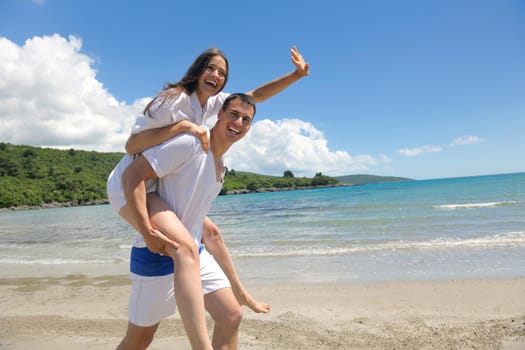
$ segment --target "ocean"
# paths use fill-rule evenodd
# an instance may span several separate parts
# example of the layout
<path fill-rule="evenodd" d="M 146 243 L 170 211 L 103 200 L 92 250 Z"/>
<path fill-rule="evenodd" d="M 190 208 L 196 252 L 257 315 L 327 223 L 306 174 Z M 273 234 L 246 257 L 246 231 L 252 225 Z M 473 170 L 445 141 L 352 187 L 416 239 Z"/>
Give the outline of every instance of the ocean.
<path fill-rule="evenodd" d="M 246 283 L 331 282 L 519 277 L 525 277 L 525 173 L 374 184 L 358 186 L 221 196 L 217 198 L 209 216 L 221 229 L 242 280 Z M 129 254 L 135 233 L 108 205 L 0 212 L 0 278 L 82 274 L 93 275 L 126 274 L 128 270 Z"/>

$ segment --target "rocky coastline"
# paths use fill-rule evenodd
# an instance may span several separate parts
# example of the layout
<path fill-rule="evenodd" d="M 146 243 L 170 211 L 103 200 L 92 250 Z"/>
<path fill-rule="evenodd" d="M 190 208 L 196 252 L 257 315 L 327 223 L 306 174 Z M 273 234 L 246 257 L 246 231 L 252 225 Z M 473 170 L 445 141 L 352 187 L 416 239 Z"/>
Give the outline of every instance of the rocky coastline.
<path fill-rule="evenodd" d="M 221 193 L 221 195 L 233 195 L 240 194 L 259 193 L 274 192 L 278 192 L 296 190 L 321 189 L 320 188 L 342 187 L 355 186 L 351 184 L 347 184 L 337 183 L 338 184 L 312 186 L 288 187 L 276 188 L 278 187 L 263 188 L 259 188 L 255 190 L 242 189 L 232 190 L 226 191 L 225 193 Z"/>
<path fill-rule="evenodd" d="M 109 204 L 108 199 L 99 200 L 86 202 L 57 202 L 45 203 L 41 205 L 24 205 L 0 208 L 0 212 L 5 211 L 33 210 L 42 209 L 63 208 L 68 207 L 87 206 Z M 253 193 L 280 192 L 284 191 L 316 189 L 322 188 L 341 187 L 352 186 L 354 185 L 338 183 L 339 184 L 312 186 L 290 187 L 276 188 L 278 187 L 262 188 L 254 190 L 243 189 L 231 190 L 220 194 L 223 195 L 233 195 Z"/>

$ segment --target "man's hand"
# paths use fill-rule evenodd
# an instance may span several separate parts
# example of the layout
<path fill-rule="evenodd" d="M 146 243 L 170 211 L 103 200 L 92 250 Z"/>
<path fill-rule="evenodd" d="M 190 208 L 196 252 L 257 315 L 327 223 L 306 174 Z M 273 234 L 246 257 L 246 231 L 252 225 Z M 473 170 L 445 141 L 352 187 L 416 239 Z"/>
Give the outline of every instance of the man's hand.
<path fill-rule="evenodd" d="M 178 243 L 169 239 L 162 233 L 156 229 L 152 229 L 148 235 L 144 235 L 144 239 L 148 249 L 153 253 L 164 255 L 172 255 L 168 253 L 173 249 L 178 249 L 179 245 Z"/>

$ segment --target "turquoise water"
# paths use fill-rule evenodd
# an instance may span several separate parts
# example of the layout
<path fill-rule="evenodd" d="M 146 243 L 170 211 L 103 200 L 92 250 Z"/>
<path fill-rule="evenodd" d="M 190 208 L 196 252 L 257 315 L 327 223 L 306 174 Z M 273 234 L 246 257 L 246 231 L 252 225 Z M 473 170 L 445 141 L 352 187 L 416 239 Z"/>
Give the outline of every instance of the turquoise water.
<path fill-rule="evenodd" d="M 506 277 L 525 276 L 525 173 L 393 183 L 322 189 L 224 196 L 218 197 L 209 215 L 221 228 L 242 278 L 247 282 L 354 281 L 413 279 Z M 0 212 L 0 276 L 27 275 L 46 275 L 58 273 L 80 273 L 101 274 L 126 272 L 130 245 L 135 234 L 107 205 L 11 212 Z"/>

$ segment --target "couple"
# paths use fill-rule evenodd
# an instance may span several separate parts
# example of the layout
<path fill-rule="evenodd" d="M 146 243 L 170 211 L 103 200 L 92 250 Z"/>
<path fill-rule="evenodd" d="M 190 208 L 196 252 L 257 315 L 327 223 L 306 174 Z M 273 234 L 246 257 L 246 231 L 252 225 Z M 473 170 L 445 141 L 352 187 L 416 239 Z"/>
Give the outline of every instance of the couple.
<path fill-rule="evenodd" d="M 250 129 L 255 111 L 255 102 L 261 102 L 285 89 L 292 83 L 308 74 L 309 67 L 296 49 L 292 47 L 292 61 L 296 67 L 294 71 L 245 94 L 230 95 L 221 92 L 228 78 L 228 60 L 218 49 L 208 50 L 199 56 L 180 82 L 168 85 L 146 108 L 142 116 L 138 117 L 126 147 L 129 154 L 144 152 L 136 157 L 126 156 L 121 160 L 108 179 L 108 196 L 114 209 L 140 233 L 132 248 L 130 269 L 132 282 L 128 314 L 129 318 L 128 330 L 118 349 L 144 349 L 150 344 L 161 320 L 175 313 L 176 305 L 193 349 L 233 349 L 237 346 L 237 335 L 242 316 L 240 305 L 246 305 L 256 312 L 269 312 L 269 305 L 256 301 L 242 286 L 218 228 L 206 215 L 222 186 L 223 176 L 222 155 Z M 208 337 L 205 318 L 205 308 L 215 321 L 212 342 Z M 202 124 L 215 113 L 219 118 L 209 134 Z"/>

